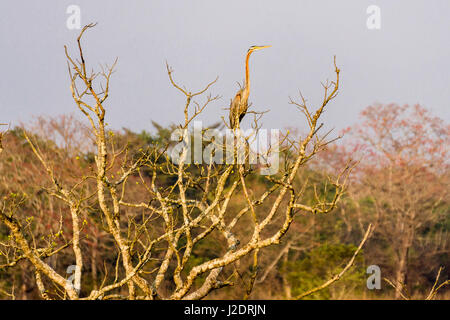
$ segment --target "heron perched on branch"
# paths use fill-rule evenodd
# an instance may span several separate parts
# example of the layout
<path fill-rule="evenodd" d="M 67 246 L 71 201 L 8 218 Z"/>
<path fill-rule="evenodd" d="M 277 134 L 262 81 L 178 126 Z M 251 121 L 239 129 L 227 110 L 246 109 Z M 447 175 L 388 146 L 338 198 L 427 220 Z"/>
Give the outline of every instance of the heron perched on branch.
<path fill-rule="evenodd" d="M 237 128 L 239 124 L 245 115 L 247 111 L 248 107 L 248 99 L 250 92 L 249 66 L 249 59 L 252 52 L 265 48 L 270 47 L 270 44 L 265 46 L 254 46 L 250 47 L 247 53 L 245 63 L 245 83 L 244 87 L 239 90 L 234 98 L 231 103 L 230 108 L 230 125 L 232 129 Z"/>

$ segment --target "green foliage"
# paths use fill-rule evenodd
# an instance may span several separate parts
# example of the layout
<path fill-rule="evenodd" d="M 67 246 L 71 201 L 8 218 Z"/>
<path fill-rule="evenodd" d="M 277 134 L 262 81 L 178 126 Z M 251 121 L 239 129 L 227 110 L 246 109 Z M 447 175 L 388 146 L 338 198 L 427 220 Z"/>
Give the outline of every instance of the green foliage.
<path fill-rule="evenodd" d="M 287 264 L 286 269 L 287 275 L 292 288 L 292 295 L 295 296 L 314 288 L 322 284 L 329 279 L 340 272 L 357 249 L 355 245 L 337 244 L 326 244 L 304 253 L 300 258 Z M 358 255 L 355 262 L 355 266 L 345 274 L 343 278 L 331 286 L 350 287 L 360 287 L 365 278 L 362 255 Z M 332 298 L 331 288 L 329 287 L 305 298 L 306 299 L 328 299 Z"/>

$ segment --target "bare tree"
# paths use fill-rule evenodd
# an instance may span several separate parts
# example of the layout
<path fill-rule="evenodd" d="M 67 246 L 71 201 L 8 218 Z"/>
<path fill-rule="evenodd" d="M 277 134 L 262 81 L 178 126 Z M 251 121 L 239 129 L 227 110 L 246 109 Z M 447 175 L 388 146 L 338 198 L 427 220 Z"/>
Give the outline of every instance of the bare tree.
<path fill-rule="evenodd" d="M 242 272 L 239 261 L 247 257 L 253 259 L 251 276 L 247 283 L 246 298 L 251 294 L 257 275 L 260 250 L 279 243 L 289 230 L 296 213 L 323 214 L 334 210 L 343 192 L 353 164 L 347 163 L 337 177 L 329 181 L 334 194 L 331 201 L 317 196 L 311 204 L 302 202 L 307 182 L 299 181 L 299 174 L 306 163 L 328 144 L 327 135 L 320 135 L 320 119 L 329 102 L 338 94 L 340 71 L 334 61 L 335 81 L 325 83 L 323 101 L 314 112 L 302 96 L 300 102 L 291 101 L 306 117 L 309 132 L 297 139 L 285 135 L 280 153 L 289 153 L 276 174 L 265 176 L 267 189 L 257 192 L 250 189 L 249 183 L 257 174 L 256 167 L 248 164 L 252 152 L 245 152 L 245 161 L 237 162 L 238 143 L 233 143 L 231 163 L 191 163 L 188 142 L 180 149 L 178 161 L 174 162 L 169 155 L 171 143 L 146 145 L 133 153 L 129 146 L 117 150 L 113 131 L 107 129 L 105 119 L 107 111 L 106 103 L 110 93 L 110 82 L 117 60 L 110 66 L 104 66 L 100 72 L 89 71 L 81 43 L 83 34 L 95 24 L 90 24 L 83 28 L 77 40 L 78 58 L 74 59 L 65 46 L 70 79 L 70 90 L 76 106 L 89 123 L 95 146 L 95 159 L 88 171 L 77 177 L 57 174 L 58 164 L 51 161 L 39 147 L 39 142 L 28 133 L 23 134 L 51 184 L 43 189 L 55 201 L 66 208 L 69 219 L 69 230 L 62 240 L 42 242 L 34 236 L 30 221 L 16 214 L 20 202 L 11 198 L 1 207 L 0 220 L 8 229 L 11 236 L 0 244 L 5 262 L 1 268 L 12 268 L 21 260 L 27 260 L 35 269 L 35 280 L 43 299 L 53 299 L 58 297 L 74 299 L 202 299 L 214 290 L 234 285 Z M 170 83 L 185 99 L 184 122 L 179 125 L 179 130 L 188 130 L 193 121 L 219 96 L 206 95 L 217 79 L 194 93 L 175 81 L 172 68 L 167 67 Z M 116 260 L 110 270 L 106 265 L 102 282 L 88 290 L 83 286 L 87 258 L 86 246 L 102 246 L 102 241 L 105 248 L 113 252 Z M 71 256 L 73 273 L 69 280 L 48 258 L 64 254 Z M 208 239 L 218 244 L 212 256 L 202 256 L 198 259 L 198 247 Z M 255 113 L 254 128 L 258 129 L 260 116 Z M 249 139 L 241 136 L 248 151 Z M 174 182 L 167 185 L 162 182 L 169 177 Z M 219 150 L 226 147 L 217 142 Z M 89 228 L 96 224 L 95 233 Z M 245 201 L 237 201 L 243 194 Z M 106 273 L 112 269 L 114 274 Z"/>

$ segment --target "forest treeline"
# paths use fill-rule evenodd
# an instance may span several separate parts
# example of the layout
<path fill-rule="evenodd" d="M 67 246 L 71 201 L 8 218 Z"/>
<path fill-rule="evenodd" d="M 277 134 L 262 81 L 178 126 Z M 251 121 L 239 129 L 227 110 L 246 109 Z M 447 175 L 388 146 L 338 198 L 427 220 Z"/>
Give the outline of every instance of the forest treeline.
<path fill-rule="evenodd" d="M 303 193 L 304 203 L 314 203 L 316 197 L 332 200 L 334 192 L 331 184 L 327 186 L 328 177 L 333 175 L 350 157 L 359 161 L 350 176 L 348 186 L 336 208 L 329 213 L 303 214 L 297 215 L 289 231 L 279 244 L 261 250 L 259 264 L 254 276 L 252 256 L 242 260 L 234 267 L 239 274 L 234 286 L 212 292 L 208 298 L 219 299 L 239 299 L 244 297 L 250 280 L 254 277 L 254 286 L 251 299 L 287 299 L 318 286 L 339 272 L 352 256 L 364 234 L 367 224 L 372 222 L 374 230 L 352 267 L 341 279 L 327 288 L 309 296 L 310 299 L 379 299 L 394 298 L 395 290 L 388 282 L 404 284 L 403 295 L 413 298 L 425 298 L 435 282 L 439 268 L 444 267 L 438 283 L 448 280 L 450 213 L 448 190 L 448 126 L 420 106 L 401 106 L 392 104 L 371 106 L 365 109 L 358 124 L 347 129 L 341 141 L 334 143 L 307 164 L 300 173 L 300 181 L 312 182 Z M 52 117 L 40 117 L 29 124 L 9 130 L 3 139 L 4 151 L 0 160 L 1 175 L 0 194 L 3 200 L 15 208 L 14 215 L 21 221 L 30 241 L 40 243 L 40 247 L 59 251 L 44 259 L 61 274 L 69 276 L 67 267 L 74 264 L 71 249 L 72 229 L 70 208 L 51 191 L 52 182 L 24 135 L 25 128 L 41 154 L 56 173 L 55 180 L 76 182 L 80 176 L 87 181 L 84 186 L 86 198 L 95 198 L 95 180 L 89 181 L 95 161 L 94 138 L 86 124 L 72 116 Z M 83 275 L 81 281 L 81 291 L 88 292 L 101 286 L 105 279 L 119 277 L 118 264 L 121 257 L 114 248 L 116 244 L 97 211 L 98 203 L 87 200 L 80 214 L 82 218 L 80 247 L 83 253 Z M 0 294 L 2 299 L 35 299 L 40 298 L 32 263 L 19 257 L 11 260 L 11 252 L 18 249 L 8 246 L 7 240 L 12 236 L 4 225 L 0 225 Z M 108 130 L 108 136 L 116 151 L 123 151 L 116 161 L 136 158 L 144 149 L 169 143 L 174 126 L 166 128 L 155 123 L 155 130 L 151 133 L 144 131 L 137 133 L 129 129 Z M 227 245 L 213 236 L 199 243 L 186 264 L 187 270 L 202 262 L 216 258 L 227 249 Z M 140 203 L 147 200 L 143 196 L 144 182 L 152 178 L 151 170 L 144 168 L 127 177 L 127 202 Z M 367 268 L 371 265 L 380 266 L 382 281 L 380 290 L 367 288 Z M 267 180 L 262 176 L 254 175 L 247 185 L 253 195 L 268 189 Z M 164 189 L 172 187 L 178 177 L 160 172 L 158 187 Z M 144 207 L 131 206 L 126 208 L 124 214 L 138 222 Z M 227 210 L 237 210 L 246 200 L 242 192 L 238 192 Z M 152 233 L 153 229 L 164 228 L 163 223 L 156 218 L 150 217 L 152 226 L 145 232 Z M 238 226 L 235 234 L 246 234 L 250 218 Z M 437 296 L 448 299 L 448 287 L 443 287 Z M 161 290 L 167 290 L 175 284 L 168 279 Z M 194 187 L 188 194 L 189 199 L 198 197 Z M 270 203 L 262 204 L 262 211 L 270 211 Z M 207 166 L 197 166 L 194 170 L 206 170 Z M 177 268 L 173 260 L 168 268 Z"/>

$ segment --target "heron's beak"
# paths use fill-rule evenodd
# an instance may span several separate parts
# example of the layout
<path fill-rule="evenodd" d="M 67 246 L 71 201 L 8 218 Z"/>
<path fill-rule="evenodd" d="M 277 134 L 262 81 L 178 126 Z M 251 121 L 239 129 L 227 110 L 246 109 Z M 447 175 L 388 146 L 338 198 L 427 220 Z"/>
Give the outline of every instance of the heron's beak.
<path fill-rule="evenodd" d="M 253 51 L 260 50 L 266 48 L 271 47 L 271 45 L 267 45 L 263 46 L 257 46 L 253 47 L 252 51 L 253 49 Z"/>
<path fill-rule="evenodd" d="M 271 45 L 266 45 L 264 46 L 254 46 L 249 49 L 248 52 L 251 52 L 259 50 L 266 48 L 271 47 Z"/>

